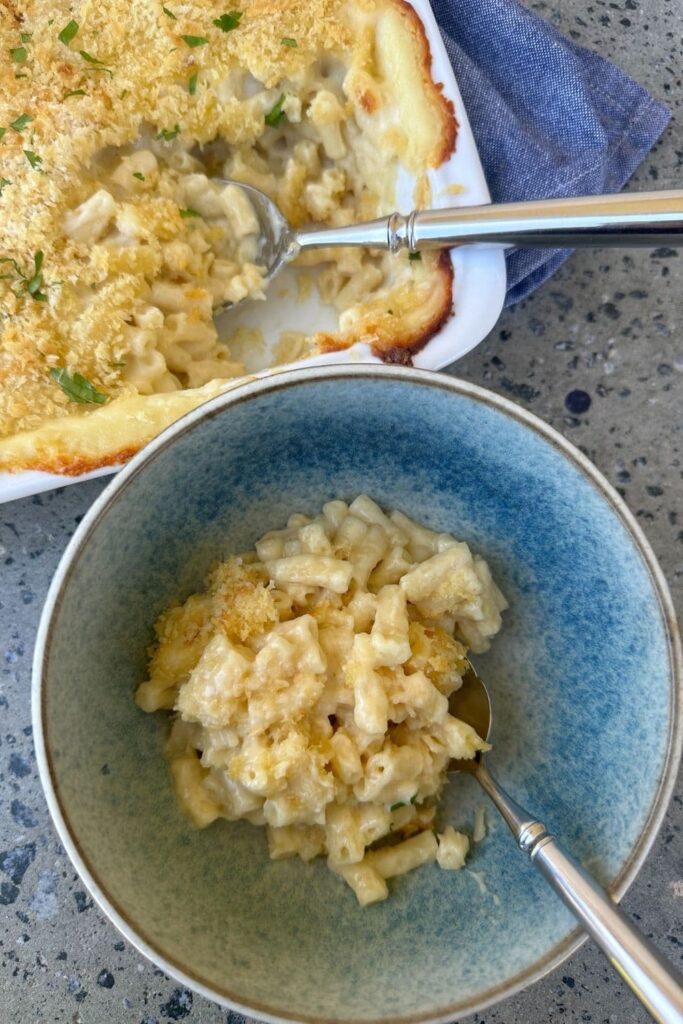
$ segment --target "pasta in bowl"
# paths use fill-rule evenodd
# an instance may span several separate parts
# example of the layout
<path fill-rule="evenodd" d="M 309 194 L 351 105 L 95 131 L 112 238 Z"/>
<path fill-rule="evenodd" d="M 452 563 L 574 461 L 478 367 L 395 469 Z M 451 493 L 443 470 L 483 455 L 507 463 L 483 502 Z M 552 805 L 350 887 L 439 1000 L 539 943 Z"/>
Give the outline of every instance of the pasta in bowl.
<path fill-rule="evenodd" d="M 37 763 L 57 833 L 85 888 L 125 938 L 176 982 L 239 1013 L 267 1020 L 338 1024 L 435 1024 L 480 1012 L 557 965 L 582 942 L 573 917 L 537 874 L 525 866 L 504 827 L 492 820 L 484 842 L 476 842 L 482 794 L 464 771 L 439 794 L 436 831 L 449 824 L 473 839 L 464 869 L 448 872 L 432 862 L 387 882 L 392 896 L 362 908 L 341 876 L 328 870 L 323 857 L 270 859 L 264 827 L 218 817 L 208 828 L 192 828 L 178 806 L 166 754 L 197 758 L 205 728 L 198 722 L 182 723 L 196 733 L 182 750 L 165 750 L 175 683 L 186 683 L 219 626 L 218 577 L 206 578 L 233 552 L 257 575 L 253 590 L 289 593 L 290 581 L 269 582 L 276 562 L 297 552 L 244 556 L 272 527 L 290 529 L 293 549 L 304 521 L 285 526 L 295 509 L 316 520 L 330 500 L 372 494 L 384 510 L 399 509 L 437 536 L 449 533 L 485 559 L 510 604 L 500 634 L 475 662 L 495 694 L 496 730 L 490 757 L 493 770 L 531 806 L 545 806 L 556 830 L 573 837 L 580 860 L 590 859 L 619 898 L 647 852 L 676 776 L 675 716 L 678 670 L 670 659 L 676 637 L 666 588 L 657 582 L 655 559 L 613 492 L 588 461 L 551 429 L 498 396 L 446 375 L 364 364 L 294 369 L 247 383 L 196 410 L 154 442 L 117 475 L 78 527 L 53 581 L 38 635 L 34 662 L 33 723 Z M 195 662 L 148 665 L 155 624 L 166 609 L 168 640 L 196 594 L 183 641 L 167 645 L 171 658 L 196 641 Z M 153 679 L 162 711 L 144 714 L 133 698 L 142 681 Z M 412 838 L 394 833 L 364 846 L 364 857 Z M 260 652 L 234 633 L 231 643 L 252 666 Z M 410 573 L 435 556 L 430 547 L 404 558 Z M 330 591 L 336 617 L 348 615 L 346 595 Z M 411 671 L 400 665 L 372 669 L 387 680 Z M 609 775 L 595 788 L 595 750 Z M 401 584 L 369 575 L 366 590 Z M 437 607 L 420 609 L 420 620 L 439 618 Z M 460 632 L 458 643 L 473 648 L 475 637 Z M 262 629 L 297 620 L 279 615 Z M 649 666 L 648 688 L 642 687 L 643 658 Z M 309 599 L 297 612 L 313 616 Z M 371 637 L 373 621 L 358 624 Z"/>
<path fill-rule="evenodd" d="M 389 516 L 365 494 L 351 502 L 329 501 L 317 517 L 292 514 L 285 529 L 267 532 L 249 552 L 219 564 L 209 578 L 207 591 L 167 610 L 158 621 L 148 680 L 139 686 L 135 700 L 144 711 L 176 710 L 166 749 L 178 803 L 196 826 L 204 827 L 221 817 L 266 827 L 270 858 L 327 856 L 328 867 L 344 879 L 363 906 L 388 897 L 387 879 L 435 860 L 446 870 L 464 866 L 469 837 L 449 826 L 434 835 L 436 806 L 450 759 L 469 758 L 489 746 L 470 726 L 449 714 L 448 697 L 461 685 L 467 650 L 484 651 L 499 628 L 506 603 L 485 562 L 449 533 L 435 533 L 396 510 Z"/>

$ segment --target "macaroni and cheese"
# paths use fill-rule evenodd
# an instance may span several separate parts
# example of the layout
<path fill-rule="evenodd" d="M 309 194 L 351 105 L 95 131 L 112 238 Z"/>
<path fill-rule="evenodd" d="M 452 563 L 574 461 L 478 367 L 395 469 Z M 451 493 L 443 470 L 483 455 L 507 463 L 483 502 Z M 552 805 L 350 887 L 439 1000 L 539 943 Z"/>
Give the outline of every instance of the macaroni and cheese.
<path fill-rule="evenodd" d="M 31 468 L 77 473 L 123 460 L 178 416 L 244 373 L 244 364 L 230 354 L 230 329 L 219 338 L 212 311 L 226 302 L 263 298 L 263 273 L 257 262 L 255 218 L 240 189 L 211 184 L 216 176 L 251 184 L 271 195 L 291 223 L 342 225 L 393 211 L 399 171 L 415 179 L 415 206 L 430 202 L 426 172 L 444 161 L 454 148 L 456 124 L 451 106 L 431 78 L 429 49 L 420 20 L 403 0 L 307 0 L 291 5 L 272 0 L 245 0 L 226 14 L 216 0 L 163 4 L 158 0 L 102 0 L 98 3 L 28 0 L 0 13 L 0 44 L 14 57 L 0 67 L 0 371 L 0 470 Z M 367 249 L 341 248 L 304 253 L 299 260 L 337 316 L 337 329 L 306 334 L 293 346 L 283 338 L 283 349 L 303 356 L 347 348 L 360 340 L 386 360 L 404 362 L 436 331 L 452 311 L 451 261 L 431 252 L 415 260 Z"/>
<path fill-rule="evenodd" d="M 489 747 L 471 726 L 449 714 L 449 697 L 461 684 L 468 650 L 483 651 L 499 628 L 506 603 L 485 562 L 450 534 L 433 532 L 396 510 L 388 515 L 365 494 L 351 502 L 329 501 L 315 518 L 295 513 L 284 529 L 266 533 L 248 553 L 219 564 L 209 578 L 207 590 L 167 610 L 157 623 L 148 679 L 137 688 L 136 701 L 145 712 L 175 711 L 166 748 L 178 803 L 196 825 L 203 828 L 220 817 L 265 826 L 271 858 L 327 856 L 328 867 L 350 885 L 362 905 L 386 898 L 388 879 L 434 860 L 444 869 L 462 868 L 470 841 L 450 826 L 434 834 L 436 806 L 451 758 L 470 758 Z"/>

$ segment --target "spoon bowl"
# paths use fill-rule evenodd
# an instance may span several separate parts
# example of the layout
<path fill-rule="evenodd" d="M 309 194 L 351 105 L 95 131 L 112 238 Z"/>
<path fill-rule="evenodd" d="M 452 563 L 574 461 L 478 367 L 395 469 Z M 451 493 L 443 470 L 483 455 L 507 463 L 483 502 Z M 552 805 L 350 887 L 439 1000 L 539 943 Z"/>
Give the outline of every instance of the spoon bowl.
<path fill-rule="evenodd" d="M 450 714 L 472 726 L 480 737 L 488 741 L 492 730 L 492 708 L 489 693 L 483 681 L 477 674 L 470 662 L 464 675 L 461 687 L 452 694 L 449 700 L 449 708 Z M 463 770 L 474 774 L 481 756 L 479 752 L 474 759 L 452 759 L 448 767 L 448 773 L 453 774 Z"/>
<path fill-rule="evenodd" d="M 288 223 L 276 204 L 262 191 L 243 182 L 224 179 L 213 179 L 223 186 L 231 185 L 239 188 L 245 193 L 251 204 L 259 225 L 259 245 L 255 261 L 266 269 L 265 285 L 267 285 L 293 255 L 289 252 L 292 247 L 296 248 L 295 237 Z"/>

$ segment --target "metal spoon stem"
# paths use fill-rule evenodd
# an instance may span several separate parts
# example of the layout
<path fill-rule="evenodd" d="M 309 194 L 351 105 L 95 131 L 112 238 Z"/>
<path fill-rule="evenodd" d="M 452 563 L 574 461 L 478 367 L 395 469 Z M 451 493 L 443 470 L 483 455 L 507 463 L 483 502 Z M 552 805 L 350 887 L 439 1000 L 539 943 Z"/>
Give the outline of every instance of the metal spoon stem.
<path fill-rule="evenodd" d="M 512 832 L 520 849 L 527 854 L 607 957 L 611 963 L 658 1024 L 683 1024 L 683 977 L 632 924 L 628 918 L 586 871 L 547 830 L 545 825 L 514 800 L 498 783 L 488 770 L 481 753 L 474 759 L 452 761 L 448 771 L 465 771 L 474 776 L 496 806 Z M 449 702 L 450 713 L 471 725 L 479 735 L 489 739 L 492 726 L 491 702 L 486 686 L 470 665 L 463 678 L 462 686 L 451 695 Z"/>
<path fill-rule="evenodd" d="M 347 246 L 371 246 L 396 252 L 403 248 L 413 251 L 469 244 L 491 244 L 527 247 L 582 247 L 683 245 L 683 190 L 631 193 L 416 211 L 406 216 L 397 213 L 369 222 L 341 227 L 298 231 L 295 236 L 299 248 Z"/>
<path fill-rule="evenodd" d="M 537 820 L 507 794 L 491 775 L 481 759 L 472 772 L 494 803 L 510 828 L 521 850 L 526 853 L 608 958 L 611 963 L 658 1024 L 683 1024 L 683 979 L 648 940 L 635 928 L 625 914 L 583 868 Z"/>

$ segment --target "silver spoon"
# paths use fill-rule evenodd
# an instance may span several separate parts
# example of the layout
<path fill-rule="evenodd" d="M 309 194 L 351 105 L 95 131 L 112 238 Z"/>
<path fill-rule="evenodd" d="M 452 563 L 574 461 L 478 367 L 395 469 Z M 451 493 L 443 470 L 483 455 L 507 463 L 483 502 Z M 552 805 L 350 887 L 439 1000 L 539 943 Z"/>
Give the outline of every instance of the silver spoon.
<path fill-rule="evenodd" d="M 513 800 L 492 777 L 480 753 L 474 760 L 454 760 L 449 766 L 449 772 L 466 771 L 473 775 L 492 800 L 510 828 L 521 850 L 526 853 L 608 958 L 610 962 L 658 1024 L 683 1024 L 683 977 L 633 925 L 629 919 L 585 870 L 546 830 L 545 826 Z M 491 731 L 492 715 L 489 695 L 484 683 L 470 666 L 464 677 L 463 686 L 450 697 L 450 713 L 473 726 L 479 735 L 488 739 Z"/>
<path fill-rule="evenodd" d="M 683 190 L 634 193 L 416 211 L 406 216 L 397 213 L 372 221 L 340 227 L 327 227 L 295 230 L 288 223 L 275 203 L 263 192 L 243 182 L 213 179 L 216 183 L 236 185 L 245 191 L 253 206 L 261 229 L 260 252 L 256 260 L 266 268 L 266 284 L 287 264 L 301 252 L 317 247 L 366 246 L 397 252 L 404 247 L 410 252 L 479 243 L 526 247 L 635 246 L 683 245 Z"/>

